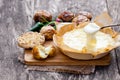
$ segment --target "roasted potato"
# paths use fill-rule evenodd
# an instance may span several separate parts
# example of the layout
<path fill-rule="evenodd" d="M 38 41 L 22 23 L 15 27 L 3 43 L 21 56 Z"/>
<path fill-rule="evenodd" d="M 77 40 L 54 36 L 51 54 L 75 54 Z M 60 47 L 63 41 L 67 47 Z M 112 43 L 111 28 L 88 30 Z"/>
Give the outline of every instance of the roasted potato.
<path fill-rule="evenodd" d="M 90 21 L 86 16 L 82 15 L 79 15 L 73 19 L 72 22 L 76 24 L 77 25 L 78 25 L 82 22 L 86 22 Z"/>
<path fill-rule="evenodd" d="M 45 36 L 45 39 L 48 40 L 52 40 L 53 36 L 56 32 L 54 28 L 52 26 L 48 25 L 49 26 L 45 26 L 41 28 L 40 33 Z"/>
<path fill-rule="evenodd" d="M 52 16 L 48 11 L 44 10 L 39 10 L 41 11 L 37 11 L 34 16 L 34 21 L 37 22 L 50 22 L 52 20 Z"/>
<path fill-rule="evenodd" d="M 74 19 L 74 14 L 71 12 L 65 11 L 63 12 L 58 15 L 58 19 L 62 20 L 64 22 L 68 22 L 72 21 L 73 17 Z"/>
<path fill-rule="evenodd" d="M 37 45 L 39 46 L 35 46 L 32 50 L 32 53 L 34 58 L 40 60 L 41 59 L 45 59 L 49 56 L 50 57 L 54 56 L 56 50 L 54 46 L 50 45 L 50 46 L 45 47 L 41 45 Z"/>
<path fill-rule="evenodd" d="M 92 14 L 86 11 L 81 11 L 76 15 L 83 15 L 87 17 L 87 18 L 91 20 L 92 18 Z"/>
<path fill-rule="evenodd" d="M 44 52 L 46 51 L 44 50 L 45 48 L 41 45 L 33 47 L 32 51 L 33 55 L 34 58 L 37 59 L 44 59 L 48 57 L 48 54 Z"/>
<path fill-rule="evenodd" d="M 56 51 L 55 47 L 53 45 L 49 45 L 51 46 L 47 46 L 45 49 L 45 52 L 50 55 L 47 56 L 51 57 L 55 55 L 55 51 Z"/>

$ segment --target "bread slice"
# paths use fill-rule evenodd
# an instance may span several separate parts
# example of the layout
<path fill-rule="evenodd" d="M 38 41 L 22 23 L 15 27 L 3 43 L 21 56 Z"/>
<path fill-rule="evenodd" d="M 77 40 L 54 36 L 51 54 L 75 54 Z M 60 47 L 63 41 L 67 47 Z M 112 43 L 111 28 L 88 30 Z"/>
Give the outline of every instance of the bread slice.
<path fill-rule="evenodd" d="M 44 44 L 45 40 L 45 38 L 41 33 L 35 32 L 27 32 L 25 33 L 24 33 L 20 36 L 19 36 L 17 40 L 18 40 L 18 45 L 23 48 L 30 49 L 28 48 L 33 48 L 34 46 Z"/>

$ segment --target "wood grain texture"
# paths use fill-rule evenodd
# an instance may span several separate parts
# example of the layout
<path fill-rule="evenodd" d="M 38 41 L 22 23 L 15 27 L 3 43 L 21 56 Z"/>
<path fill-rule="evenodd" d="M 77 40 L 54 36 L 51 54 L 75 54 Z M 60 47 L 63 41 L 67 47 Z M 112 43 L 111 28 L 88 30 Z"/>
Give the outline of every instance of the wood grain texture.
<path fill-rule="evenodd" d="M 21 53 L 23 50 L 17 47 L 16 42 L 16 38 L 20 33 L 25 31 L 26 28 L 27 30 L 26 22 L 24 22 L 24 20 L 27 21 L 27 16 L 26 18 L 24 8 L 23 1 L 17 0 L 0 0 L 0 5 L 1 3 L 0 8 L 0 79 L 3 80 L 23 80 L 27 79 L 27 75 L 25 74 L 27 74 L 24 68 L 23 68 L 24 66 L 19 63 L 17 59 L 17 55 Z M 23 27 L 25 28 L 22 28 Z"/>
<path fill-rule="evenodd" d="M 108 7 L 108 10 L 113 19 L 114 23 L 119 23 L 120 21 L 120 15 L 119 17 L 120 12 L 119 8 L 120 4 L 120 1 L 118 0 L 48 0 L 50 1 L 46 0 L 0 0 L 0 46 L 0 80 L 104 80 L 120 80 L 120 59 L 119 48 L 114 51 L 111 52 L 112 58 L 112 62 L 110 66 L 104 67 L 97 67 L 96 71 L 94 74 L 88 75 L 79 75 L 63 73 L 49 72 L 29 71 L 31 72 L 26 71 L 24 67 L 21 63 L 18 62 L 17 57 L 20 54 L 22 54 L 23 50 L 17 46 L 16 39 L 20 34 L 28 30 L 34 22 L 32 18 L 33 18 L 33 16 L 34 12 L 40 9 L 45 9 L 51 12 L 54 16 L 54 17 L 60 12 L 65 10 L 69 10 L 74 12 L 78 12 L 80 10 L 86 10 L 90 12 L 95 16 L 99 14 L 103 11 L 107 10 Z M 118 31 L 120 29 L 119 27 Z"/>
<path fill-rule="evenodd" d="M 108 8 L 109 14 L 112 16 L 113 20 L 114 25 L 115 24 L 120 23 L 120 12 L 119 8 L 120 4 L 120 1 L 114 0 L 115 1 L 111 0 L 107 0 Z M 116 59 L 115 58 L 116 62 L 117 63 L 113 63 L 116 64 L 117 71 L 116 69 L 117 72 L 116 75 L 118 76 L 114 77 L 117 79 L 115 80 L 119 80 L 120 78 L 119 74 L 120 76 L 120 47 L 118 47 L 118 48 L 114 50 L 114 52 Z M 117 30 L 116 31 L 120 32 L 120 26 L 117 27 L 113 29 Z"/>

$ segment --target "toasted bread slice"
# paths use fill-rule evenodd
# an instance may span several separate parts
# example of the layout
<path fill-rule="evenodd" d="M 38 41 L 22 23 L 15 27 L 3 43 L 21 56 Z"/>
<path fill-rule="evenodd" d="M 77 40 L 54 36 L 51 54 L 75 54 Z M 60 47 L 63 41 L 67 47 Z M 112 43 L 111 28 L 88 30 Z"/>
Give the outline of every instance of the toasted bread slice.
<path fill-rule="evenodd" d="M 35 45 L 44 44 L 45 40 L 45 38 L 41 33 L 35 32 L 27 32 L 23 34 L 19 37 L 18 38 L 18 44 L 20 47 L 28 49 L 29 48 L 33 48 Z"/>

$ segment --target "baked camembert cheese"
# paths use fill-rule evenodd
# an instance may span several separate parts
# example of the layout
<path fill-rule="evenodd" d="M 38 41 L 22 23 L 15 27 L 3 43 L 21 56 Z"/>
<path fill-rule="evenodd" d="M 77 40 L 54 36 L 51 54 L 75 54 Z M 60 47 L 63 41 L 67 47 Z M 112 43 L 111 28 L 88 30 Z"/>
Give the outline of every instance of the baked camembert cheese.
<path fill-rule="evenodd" d="M 95 23 L 93 24 L 90 23 L 90 26 L 89 24 L 83 28 L 74 29 L 70 31 L 65 33 L 63 36 L 63 43 L 69 47 L 77 50 L 82 51 L 83 49 L 87 49 L 85 53 L 92 53 L 94 55 L 105 52 L 114 48 L 115 47 L 114 43 L 115 45 L 115 41 L 110 34 L 107 34 L 98 30 L 101 29 L 97 26 L 96 25 Z M 92 27 L 93 25 L 93 29 Z M 91 41 L 90 39 L 91 37 Z"/>

